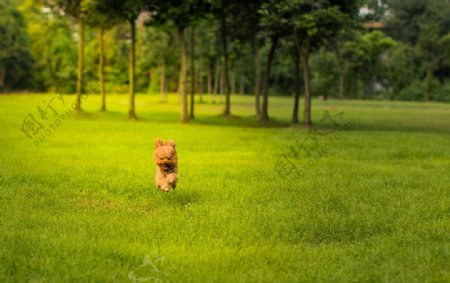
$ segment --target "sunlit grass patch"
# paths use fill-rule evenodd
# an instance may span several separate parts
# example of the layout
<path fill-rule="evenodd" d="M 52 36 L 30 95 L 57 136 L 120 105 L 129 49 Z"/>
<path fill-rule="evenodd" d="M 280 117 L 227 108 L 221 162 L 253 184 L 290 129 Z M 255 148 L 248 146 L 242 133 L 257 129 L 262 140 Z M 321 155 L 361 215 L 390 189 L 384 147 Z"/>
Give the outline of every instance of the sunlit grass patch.
<path fill-rule="evenodd" d="M 303 154 L 291 160 L 302 175 L 298 178 L 279 173 L 276 165 L 280 156 L 292 155 L 291 149 L 312 135 L 305 128 L 290 126 L 292 98 L 271 97 L 269 113 L 274 120 L 273 125 L 261 126 L 255 116 L 252 97 L 232 96 L 232 113 L 239 118 L 227 119 L 219 116 L 224 105 L 207 103 L 196 106 L 196 120 L 188 124 L 180 124 L 180 106 L 172 95 L 167 104 L 159 104 L 157 95 L 137 95 L 137 121 L 127 121 L 125 95 L 109 95 L 107 101 L 108 113 L 99 112 L 100 97 L 91 95 L 83 102 L 84 114 L 67 117 L 38 148 L 20 129 L 24 117 L 52 95 L 0 96 L 1 117 L 0 156 L 0 282 L 29 281 L 108 281 L 131 282 L 135 276 L 142 279 L 153 276 L 164 281 L 183 282 L 210 282 L 385 281 L 448 281 L 450 277 L 450 192 L 449 188 L 450 156 L 450 108 L 447 104 L 429 103 L 349 101 L 313 101 L 313 119 L 317 130 L 341 134 L 335 141 L 332 134 L 318 136 L 312 157 L 326 144 L 331 144 L 327 151 L 313 158 Z M 157 137 L 176 140 L 179 159 L 180 180 L 175 192 L 163 193 L 154 186 L 153 143 Z M 320 121 L 326 110 L 336 113 L 343 111 L 342 121 L 355 120 L 355 126 L 342 130 L 329 121 Z M 162 271 L 156 273 L 149 261 Z"/>

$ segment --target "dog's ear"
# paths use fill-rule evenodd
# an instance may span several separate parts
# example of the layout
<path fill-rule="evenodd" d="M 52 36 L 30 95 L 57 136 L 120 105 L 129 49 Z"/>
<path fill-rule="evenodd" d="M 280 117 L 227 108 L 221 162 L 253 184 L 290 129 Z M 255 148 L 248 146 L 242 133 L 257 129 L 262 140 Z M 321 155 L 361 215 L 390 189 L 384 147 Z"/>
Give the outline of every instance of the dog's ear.
<path fill-rule="evenodd" d="M 161 139 L 157 139 L 155 142 L 155 149 L 158 148 L 158 147 L 163 145 L 163 141 Z"/>
<path fill-rule="evenodd" d="M 174 149 L 175 147 L 175 142 L 172 140 L 168 140 L 165 144 L 173 147 Z"/>

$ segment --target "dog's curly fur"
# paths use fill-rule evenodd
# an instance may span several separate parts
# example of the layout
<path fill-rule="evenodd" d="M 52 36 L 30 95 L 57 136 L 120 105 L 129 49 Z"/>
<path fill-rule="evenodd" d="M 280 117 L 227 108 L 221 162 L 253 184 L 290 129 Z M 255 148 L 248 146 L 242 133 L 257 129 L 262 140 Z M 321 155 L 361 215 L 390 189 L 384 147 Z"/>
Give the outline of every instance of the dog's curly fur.
<path fill-rule="evenodd" d="M 158 138 L 155 143 L 154 155 L 154 159 L 156 164 L 156 185 L 161 189 L 167 193 L 171 188 L 175 189 L 178 179 L 178 158 L 176 150 L 174 141 L 170 140 L 164 142 Z"/>

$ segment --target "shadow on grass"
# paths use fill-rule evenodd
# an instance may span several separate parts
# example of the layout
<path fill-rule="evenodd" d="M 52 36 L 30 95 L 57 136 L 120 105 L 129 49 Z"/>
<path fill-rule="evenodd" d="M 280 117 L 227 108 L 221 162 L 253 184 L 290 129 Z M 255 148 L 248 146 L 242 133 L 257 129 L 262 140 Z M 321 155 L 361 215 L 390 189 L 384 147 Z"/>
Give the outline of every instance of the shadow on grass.
<path fill-rule="evenodd" d="M 179 122 L 180 118 L 179 114 L 175 112 L 166 112 L 138 113 L 136 119 L 129 119 L 127 113 L 120 111 L 109 110 L 105 111 L 97 110 L 98 111 L 90 112 L 83 111 L 75 112 L 72 116 L 73 118 L 79 120 L 90 120 L 119 121 L 142 122 L 152 122 L 167 123 L 169 124 Z"/>
<path fill-rule="evenodd" d="M 310 127 L 305 127 L 301 121 L 297 124 L 293 125 L 290 121 L 271 118 L 268 122 L 261 122 L 255 115 L 249 116 L 234 116 L 212 115 L 201 115 L 185 124 L 212 126 L 216 126 L 244 128 L 290 128 L 293 130 L 304 130 L 309 128 L 322 130 L 337 130 L 342 128 L 336 126 L 329 122 L 326 123 L 319 120 L 320 118 L 313 120 L 313 125 Z M 381 122 L 373 123 L 373 121 L 360 121 L 356 118 L 353 125 L 343 130 L 348 131 L 365 131 L 408 132 L 441 133 L 450 133 L 450 126 L 440 125 L 414 125 L 405 123 L 401 124 L 397 123 Z M 161 112 L 141 113 L 140 112 L 135 122 L 151 122 L 165 124 L 182 124 L 180 114 L 173 111 L 159 111 Z M 121 121 L 129 121 L 126 113 L 118 111 L 98 111 L 94 112 L 84 112 L 86 111 L 77 112 L 73 115 L 74 119 L 81 120 L 98 120 Z"/>
<path fill-rule="evenodd" d="M 99 110 L 92 112 L 88 112 L 83 110 L 81 111 L 74 112 L 74 115 L 72 116 L 74 119 L 83 120 L 126 120 L 127 118 L 126 113 L 121 112 L 117 111 L 108 111 L 110 110 L 104 111 Z"/>
<path fill-rule="evenodd" d="M 212 126 L 237 127 L 250 128 L 282 128 L 289 127 L 291 123 L 276 119 L 272 119 L 267 122 L 260 122 L 256 116 L 239 116 L 231 115 L 233 116 L 215 115 L 201 115 L 184 124 Z M 165 124 L 182 124 L 180 114 L 177 112 L 153 112 L 151 113 L 140 113 L 135 121 L 138 122 L 151 122 Z M 92 119 L 95 120 L 100 118 L 110 120 L 127 120 L 127 116 L 123 114 L 125 113 L 112 111 L 111 113 L 106 112 L 98 112 L 91 115 L 80 116 L 80 118 Z"/>
<path fill-rule="evenodd" d="M 188 123 L 197 125 L 218 126 L 234 127 L 255 128 L 282 128 L 289 127 L 290 123 L 276 119 L 272 119 L 267 122 L 262 122 L 255 116 L 248 116 L 244 117 L 240 116 L 232 116 L 215 115 L 211 116 L 200 116 L 200 118 L 193 120 Z"/>
<path fill-rule="evenodd" d="M 198 202 L 200 197 L 199 194 L 194 191 L 190 190 L 182 189 L 184 190 L 177 189 L 179 190 L 171 190 L 171 191 L 167 193 L 163 192 L 157 192 L 161 194 L 161 201 L 165 204 L 169 205 L 170 206 L 178 206 L 182 207 Z"/>
<path fill-rule="evenodd" d="M 319 130 L 339 130 L 353 132 L 364 132 L 368 131 L 379 132 L 395 132 L 416 133 L 420 132 L 425 133 L 450 133 L 450 127 L 431 125 L 423 125 L 423 126 L 399 124 L 388 123 L 380 123 L 372 124 L 367 122 L 363 122 L 355 120 L 355 124 L 352 126 L 344 128 L 333 125 L 326 123 L 317 122 L 311 127 Z"/>
<path fill-rule="evenodd" d="M 255 116 L 237 117 L 229 118 L 215 115 L 217 116 L 200 116 L 200 118 L 189 122 L 191 124 L 200 125 L 233 127 L 254 128 L 288 128 L 301 131 L 312 129 L 355 131 L 371 131 L 404 132 L 444 133 L 450 133 L 450 126 L 445 127 L 437 125 L 413 125 L 393 123 L 371 123 L 364 121 L 358 121 L 357 119 L 353 119 L 354 123 L 350 126 L 343 128 L 330 123 L 320 122 L 318 118 L 317 121 L 313 121 L 313 126 L 305 126 L 301 121 L 297 124 L 293 124 L 289 121 L 271 118 L 268 122 L 262 122 Z"/>

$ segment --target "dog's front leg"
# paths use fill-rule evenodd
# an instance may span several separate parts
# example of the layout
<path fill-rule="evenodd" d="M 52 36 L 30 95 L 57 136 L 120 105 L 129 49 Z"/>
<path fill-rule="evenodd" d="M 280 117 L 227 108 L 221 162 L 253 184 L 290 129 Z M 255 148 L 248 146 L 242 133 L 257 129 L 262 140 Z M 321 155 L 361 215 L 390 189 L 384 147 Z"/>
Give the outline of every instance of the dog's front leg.
<path fill-rule="evenodd" d="M 168 182 L 171 184 L 176 183 L 178 179 L 178 177 L 176 173 L 168 173 L 166 177 Z"/>

